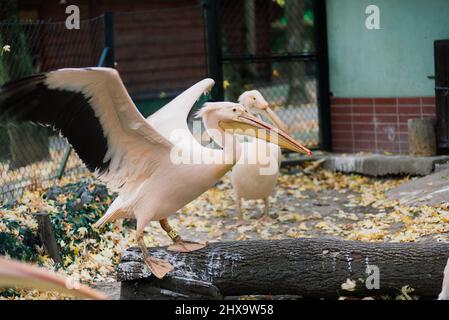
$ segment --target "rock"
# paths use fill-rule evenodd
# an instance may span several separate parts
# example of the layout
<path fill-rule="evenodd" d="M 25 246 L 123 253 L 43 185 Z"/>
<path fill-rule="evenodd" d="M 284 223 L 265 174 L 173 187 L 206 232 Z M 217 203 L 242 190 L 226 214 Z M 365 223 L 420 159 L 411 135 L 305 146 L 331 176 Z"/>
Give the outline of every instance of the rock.
<path fill-rule="evenodd" d="M 399 200 L 404 205 L 414 206 L 415 205 L 437 205 L 443 202 L 449 202 L 449 169 L 445 169 L 425 177 L 416 179 L 390 190 L 386 194 L 390 200 Z"/>
<path fill-rule="evenodd" d="M 108 195 L 108 189 L 103 185 L 96 185 L 93 191 L 93 195 L 96 197 L 98 197 L 101 201 L 105 199 Z"/>
<path fill-rule="evenodd" d="M 80 199 L 77 199 L 77 200 L 70 204 L 71 210 L 71 211 L 75 212 L 80 211 L 84 208 L 84 206 Z"/>
<path fill-rule="evenodd" d="M 85 192 L 82 193 L 80 197 L 81 204 L 84 205 L 89 203 L 93 201 L 93 196 L 89 194 L 89 193 L 85 191 Z"/>
<path fill-rule="evenodd" d="M 348 173 L 357 173 L 372 176 L 400 175 L 423 176 L 433 173 L 436 163 L 444 163 L 449 161 L 449 156 L 421 157 L 401 156 L 403 155 L 392 156 L 372 154 L 364 155 L 333 155 L 328 158 L 324 164 L 324 167 L 329 170 L 338 171 Z"/>
<path fill-rule="evenodd" d="M 80 198 L 83 193 L 89 193 L 88 186 L 86 185 L 81 185 L 75 192 L 76 196 Z"/>
<path fill-rule="evenodd" d="M 63 191 L 61 187 L 57 186 L 53 186 L 48 189 L 44 196 L 47 199 L 52 200 L 56 200 L 59 195 L 63 193 Z"/>

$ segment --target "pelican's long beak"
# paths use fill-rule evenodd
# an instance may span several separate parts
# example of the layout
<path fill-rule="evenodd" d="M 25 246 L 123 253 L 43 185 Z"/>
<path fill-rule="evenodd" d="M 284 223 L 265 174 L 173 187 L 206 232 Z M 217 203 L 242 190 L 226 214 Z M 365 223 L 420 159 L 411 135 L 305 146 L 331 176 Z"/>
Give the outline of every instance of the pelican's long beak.
<path fill-rule="evenodd" d="M 285 124 L 270 107 L 267 106 L 263 111 L 262 109 L 262 111 L 269 120 L 279 129 L 285 132 L 287 132 L 287 127 Z"/>
<path fill-rule="evenodd" d="M 108 298 L 105 295 L 84 285 L 78 283 L 74 283 L 69 279 L 63 277 L 24 263 L 8 260 L 0 257 L 0 288 L 13 287 L 17 287 L 50 291 L 56 291 L 60 293 L 67 294 L 80 298 L 87 299 L 104 300 Z"/>
<path fill-rule="evenodd" d="M 267 142 L 274 143 L 283 148 L 286 148 L 295 152 L 304 153 L 310 156 L 313 155 L 311 151 L 296 141 L 290 136 L 282 130 L 278 129 L 271 125 L 246 112 L 231 121 L 220 121 L 219 124 L 222 129 L 227 130 L 232 130 L 234 134 L 241 134 L 250 136 L 267 141 Z"/>

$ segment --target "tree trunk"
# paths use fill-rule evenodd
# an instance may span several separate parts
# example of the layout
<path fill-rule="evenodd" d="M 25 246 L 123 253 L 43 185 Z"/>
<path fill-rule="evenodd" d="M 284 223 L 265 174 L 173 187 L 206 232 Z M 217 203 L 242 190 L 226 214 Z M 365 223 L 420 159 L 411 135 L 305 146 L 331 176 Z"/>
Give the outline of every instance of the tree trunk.
<path fill-rule="evenodd" d="M 409 119 L 408 122 L 409 147 L 410 151 L 410 155 L 415 156 L 435 156 L 437 152 L 436 139 L 434 120 L 430 118 L 423 119 Z"/>
<path fill-rule="evenodd" d="M 27 48 L 26 37 L 19 22 L 17 5 L 15 0 L 5 0 L 0 3 L 0 21 L 9 23 L 0 27 L 0 44 L 5 45 L 7 44 L 11 46 L 11 51 L 2 53 L 1 59 L 3 74 L 0 78 L 4 81 L 17 79 L 34 73 L 32 61 Z M 33 124 L 19 124 L 21 125 L 7 126 L 7 137 L 3 136 L 5 135 L 4 129 L 0 131 L 0 142 L 9 142 L 10 168 L 13 169 L 18 168 L 32 163 L 41 161 L 49 158 L 49 145 L 47 129 Z"/>
<path fill-rule="evenodd" d="M 161 280 L 154 278 L 142 261 L 140 250 L 136 248 L 127 249 L 118 268 L 118 280 L 122 282 L 122 299 L 168 299 L 172 298 L 205 299 L 215 299 L 230 296 L 255 295 L 292 295 L 307 298 L 325 298 L 334 299 L 340 296 L 353 296 L 357 297 L 387 295 L 394 297 L 399 294 L 402 287 L 409 286 L 416 290 L 412 293 L 422 298 L 436 299 L 441 289 L 443 273 L 449 254 L 449 243 L 376 243 L 354 242 L 331 239 L 286 239 L 288 240 L 222 242 L 209 244 L 204 250 L 188 253 L 172 253 L 163 248 L 153 248 L 148 251 L 152 256 L 169 260 L 176 269 Z M 365 283 L 366 279 L 370 280 L 366 266 L 377 267 L 379 271 L 379 288 L 369 290 Z M 344 291 L 341 285 L 351 278 L 357 283 L 354 291 Z"/>

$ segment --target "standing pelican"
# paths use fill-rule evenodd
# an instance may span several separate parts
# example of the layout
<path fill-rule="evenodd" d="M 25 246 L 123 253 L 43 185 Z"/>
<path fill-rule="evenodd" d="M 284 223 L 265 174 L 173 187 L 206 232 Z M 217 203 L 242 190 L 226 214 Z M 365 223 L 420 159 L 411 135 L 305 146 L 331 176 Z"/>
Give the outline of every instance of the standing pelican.
<path fill-rule="evenodd" d="M 50 291 L 56 291 L 60 293 L 72 295 L 79 298 L 90 299 L 106 299 L 106 296 L 101 293 L 81 284 L 73 283 L 68 279 L 50 272 L 38 268 L 30 265 L 15 261 L 10 260 L 0 257 L 0 288 L 13 287 L 17 287 L 35 289 Z"/>
<path fill-rule="evenodd" d="M 118 195 L 105 214 L 97 223 L 97 228 L 109 221 L 121 218 L 135 218 L 137 222 L 136 235 L 145 263 L 156 277 L 161 278 L 174 268 L 169 262 L 149 256 L 144 240 L 144 229 L 150 221 L 158 221 L 175 243 L 171 249 L 185 252 L 200 249 L 206 245 L 184 241 L 168 224 L 167 218 L 210 188 L 235 164 L 240 154 L 240 147 L 229 130 L 243 130 L 246 134 L 263 138 L 267 141 L 277 140 L 277 144 L 297 152 L 311 152 L 284 133 L 246 112 L 242 105 L 226 102 L 208 103 L 199 112 L 210 135 L 224 149 L 216 150 L 201 146 L 187 128 L 186 118 L 195 101 L 213 86 L 213 80 L 205 79 L 187 90 L 146 121 L 137 109 L 125 88 L 117 71 L 109 68 L 87 68 L 82 69 L 63 69 L 33 76 L 11 82 L 0 88 L 0 120 L 26 120 L 54 126 L 67 138 L 88 168 L 110 187 L 118 189 Z"/>
<path fill-rule="evenodd" d="M 247 142 L 242 142 L 242 156 L 237 163 L 232 169 L 231 174 L 231 183 L 235 192 L 236 202 L 236 209 L 239 222 L 243 222 L 243 216 L 241 206 L 242 199 L 263 199 L 265 205 L 261 220 L 265 220 L 270 219 L 268 214 L 269 208 L 269 197 L 275 187 L 277 182 L 282 154 L 278 145 L 258 139 L 252 139 Z M 259 91 L 254 90 L 244 92 L 238 99 L 239 103 L 243 105 L 248 112 L 252 115 L 256 111 L 265 115 L 279 129 L 286 131 L 286 126 L 270 108 L 268 103 Z"/>
<path fill-rule="evenodd" d="M 448 258 L 446 266 L 444 270 L 444 274 L 442 286 L 442 290 L 440 294 L 439 295 L 438 300 L 449 300 L 449 260 Z"/>

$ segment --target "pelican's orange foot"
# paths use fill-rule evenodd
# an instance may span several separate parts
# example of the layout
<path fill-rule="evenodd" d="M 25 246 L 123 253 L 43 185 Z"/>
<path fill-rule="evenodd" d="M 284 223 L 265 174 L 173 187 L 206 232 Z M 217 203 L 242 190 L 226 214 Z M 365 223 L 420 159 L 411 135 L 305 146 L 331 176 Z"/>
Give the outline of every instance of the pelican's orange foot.
<path fill-rule="evenodd" d="M 170 251 L 179 252 L 190 252 L 194 251 L 199 250 L 207 246 L 207 243 L 199 243 L 187 241 L 180 239 L 181 240 L 176 240 L 174 244 L 168 247 L 169 252 Z"/>
<path fill-rule="evenodd" d="M 151 271 L 153 275 L 160 279 L 161 279 L 168 273 L 174 270 L 174 267 L 167 261 L 160 259 L 152 257 L 149 257 L 145 259 L 146 266 L 147 265 Z"/>

